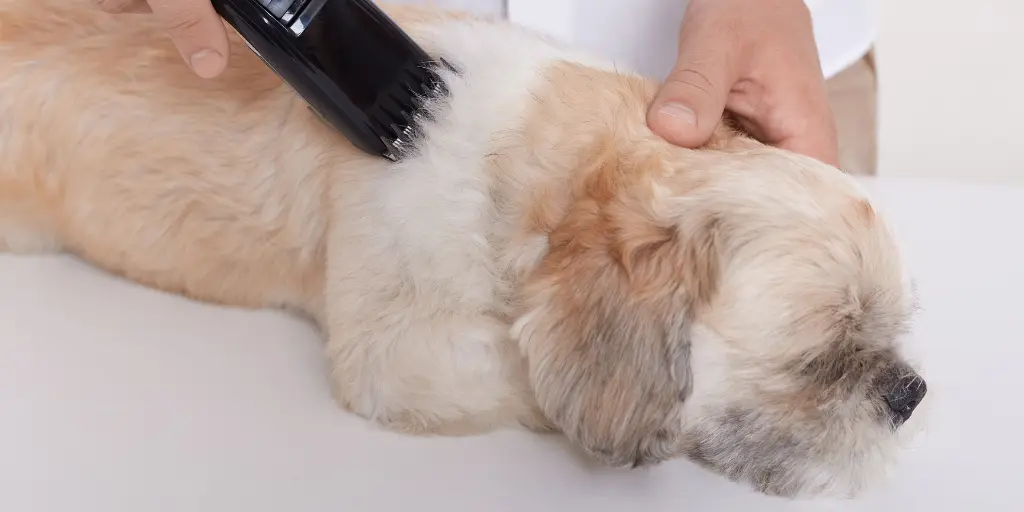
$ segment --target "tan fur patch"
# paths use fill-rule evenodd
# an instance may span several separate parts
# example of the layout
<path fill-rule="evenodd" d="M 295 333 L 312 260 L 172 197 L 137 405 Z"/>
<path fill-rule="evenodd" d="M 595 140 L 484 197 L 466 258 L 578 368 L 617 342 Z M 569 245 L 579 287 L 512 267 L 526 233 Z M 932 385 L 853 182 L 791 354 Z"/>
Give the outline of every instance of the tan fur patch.
<path fill-rule="evenodd" d="M 688 329 L 699 309 L 711 301 L 719 278 L 717 221 L 697 211 L 682 213 L 696 216 L 684 225 L 679 224 L 680 209 L 665 202 L 679 189 L 695 190 L 709 183 L 701 173 L 682 173 L 690 151 L 670 148 L 646 128 L 643 116 L 656 88 L 646 80 L 564 63 L 547 71 L 548 88 L 535 92 L 537 106 L 526 122 L 524 146 L 507 150 L 528 152 L 541 169 L 524 224 L 527 230 L 541 230 L 549 236 L 549 250 L 523 291 L 525 307 L 529 312 L 522 323 L 521 341 L 531 365 L 531 375 L 542 409 L 570 436 L 602 458 L 616 464 L 641 464 L 664 457 L 678 444 L 677 411 L 688 392 Z M 723 129 L 714 143 L 725 145 L 729 132 Z"/>

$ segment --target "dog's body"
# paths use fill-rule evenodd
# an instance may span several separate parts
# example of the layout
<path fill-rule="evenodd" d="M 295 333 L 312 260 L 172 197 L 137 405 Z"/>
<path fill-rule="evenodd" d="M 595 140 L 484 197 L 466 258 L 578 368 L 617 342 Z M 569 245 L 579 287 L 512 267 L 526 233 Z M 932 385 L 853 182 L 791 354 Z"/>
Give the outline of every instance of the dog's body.
<path fill-rule="evenodd" d="M 893 429 L 877 389 L 891 375 L 912 373 L 900 357 L 896 338 L 912 307 L 907 277 L 885 226 L 850 178 L 818 162 L 760 145 L 724 129 L 700 152 L 671 147 L 646 130 L 644 114 L 655 84 L 514 26 L 429 10 L 392 7 L 388 12 L 430 52 L 453 62 L 462 74 L 445 76 L 451 94 L 429 105 L 437 122 L 428 123 L 414 155 L 397 164 L 360 153 L 328 128 L 235 37 L 231 65 L 220 79 L 194 78 L 159 28 L 144 15 L 110 15 L 64 0 L 0 0 L 0 251 L 64 250 L 139 282 L 206 301 L 248 307 L 285 307 L 311 316 L 325 332 L 335 394 L 349 410 L 393 428 L 422 433 L 463 433 L 519 424 L 539 429 L 554 428 L 610 464 L 639 464 L 685 455 L 770 493 L 852 492 L 896 451 Z"/>

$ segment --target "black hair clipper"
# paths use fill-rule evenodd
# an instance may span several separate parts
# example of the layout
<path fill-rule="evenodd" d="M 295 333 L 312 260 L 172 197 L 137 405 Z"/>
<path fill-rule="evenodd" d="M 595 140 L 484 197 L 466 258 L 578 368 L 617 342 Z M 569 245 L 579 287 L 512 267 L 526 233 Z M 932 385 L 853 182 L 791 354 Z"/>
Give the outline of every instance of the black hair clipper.
<path fill-rule="evenodd" d="M 370 0 L 212 0 L 213 4 L 220 15 L 239 32 L 254 52 L 304 99 L 315 112 L 363 151 L 396 161 L 409 151 L 423 114 L 420 110 L 424 101 L 447 94 L 437 66 L 446 65 L 431 58 Z"/>

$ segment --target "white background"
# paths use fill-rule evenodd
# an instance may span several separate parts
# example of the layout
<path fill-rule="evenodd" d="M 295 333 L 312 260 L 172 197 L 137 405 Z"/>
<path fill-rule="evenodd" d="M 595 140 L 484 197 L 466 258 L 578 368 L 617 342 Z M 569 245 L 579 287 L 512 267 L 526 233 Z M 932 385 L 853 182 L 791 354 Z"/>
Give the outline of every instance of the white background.
<path fill-rule="evenodd" d="M 1024 2 L 1016 0 L 882 0 L 881 5 L 881 33 L 877 45 L 880 77 L 880 172 L 887 175 L 930 176 L 1024 184 Z"/>

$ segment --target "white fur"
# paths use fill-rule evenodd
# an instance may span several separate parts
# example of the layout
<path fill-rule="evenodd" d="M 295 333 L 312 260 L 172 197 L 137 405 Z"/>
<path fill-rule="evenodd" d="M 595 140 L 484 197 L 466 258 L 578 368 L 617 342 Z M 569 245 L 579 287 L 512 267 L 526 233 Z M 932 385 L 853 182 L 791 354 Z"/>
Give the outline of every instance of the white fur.
<path fill-rule="evenodd" d="M 349 188 L 332 199 L 336 218 L 352 219 L 330 233 L 331 250 L 342 254 L 328 279 L 328 323 L 336 374 L 350 385 L 337 390 L 341 399 L 361 414 L 387 423 L 396 411 L 420 410 L 435 423 L 457 421 L 463 416 L 497 414 L 525 390 L 512 387 L 508 325 L 497 318 L 510 313 L 501 275 L 508 262 L 520 260 L 523 267 L 530 267 L 547 247 L 544 237 L 499 254 L 493 241 L 508 235 L 509 226 L 496 225 L 489 189 L 495 185 L 486 171 L 488 152 L 526 118 L 531 91 L 544 85 L 542 72 L 557 61 L 568 60 L 611 69 L 611 64 L 564 48 L 554 41 L 515 26 L 484 21 L 462 21 L 428 26 L 414 34 L 427 51 L 448 60 L 462 74 L 444 73 L 451 96 L 430 105 L 440 122 L 428 125 L 414 155 L 392 166 L 381 165 L 378 177 L 360 185 L 365 188 L 356 194 Z M 394 297 L 408 297 L 415 289 L 416 302 L 393 304 Z M 376 262 L 373 269 L 363 267 L 366 261 Z M 367 278 L 367 272 L 381 275 L 379 279 Z M 398 284 L 394 275 L 404 276 Z"/>

